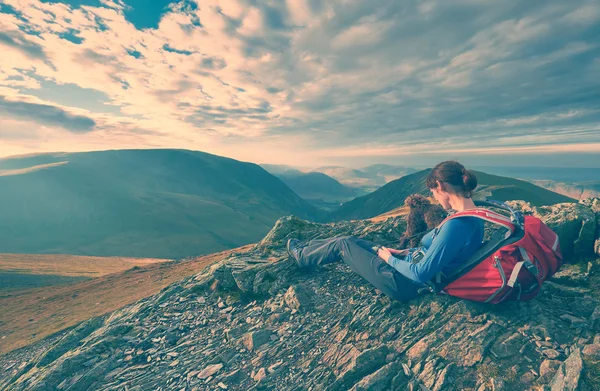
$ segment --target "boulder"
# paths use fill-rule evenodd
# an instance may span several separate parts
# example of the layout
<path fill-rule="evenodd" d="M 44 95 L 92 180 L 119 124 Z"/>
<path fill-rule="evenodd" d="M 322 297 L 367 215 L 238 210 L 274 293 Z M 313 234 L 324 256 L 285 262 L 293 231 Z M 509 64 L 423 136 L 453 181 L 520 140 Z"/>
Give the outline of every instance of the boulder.
<path fill-rule="evenodd" d="M 594 244 L 597 238 L 597 228 L 596 215 L 589 205 L 582 203 L 561 203 L 549 206 L 535 207 L 523 201 L 508 201 L 507 204 L 521 210 L 527 214 L 531 214 L 541 219 L 551 229 L 558 234 L 560 246 L 565 263 L 574 263 L 583 260 L 587 261 L 594 256 Z"/>
<path fill-rule="evenodd" d="M 580 381 L 582 376 L 583 364 L 580 350 L 576 347 L 565 362 L 560 365 L 551 384 L 551 391 L 575 391 L 579 389 Z"/>

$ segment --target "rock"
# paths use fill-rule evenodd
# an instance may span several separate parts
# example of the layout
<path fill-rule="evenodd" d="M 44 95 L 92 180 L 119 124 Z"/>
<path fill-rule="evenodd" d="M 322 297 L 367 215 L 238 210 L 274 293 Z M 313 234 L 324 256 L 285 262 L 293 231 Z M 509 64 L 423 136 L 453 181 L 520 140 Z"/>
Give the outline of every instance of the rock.
<path fill-rule="evenodd" d="M 571 324 L 571 326 L 578 327 L 583 327 L 587 323 L 586 319 L 585 319 L 578 317 L 573 316 L 569 314 L 564 314 L 560 316 L 560 319 L 564 320 Z"/>
<path fill-rule="evenodd" d="M 226 364 L 230 362 L 231 360 L 237 356 L 237 351 L 234 349 L 225 349 L 219 353 L 218 356 L 222 363 Z"/>
<path fill-rule="evenodd" d="M 222 380 L 226 384 L 238 384 L 242 382 L 243 382 L 243 378 L 245 377 L 244 373 L 239 369 L 225 375 Z"/>
<path fill-rule="evenodd" d="M 401 365 L 397 362 L 393 362 L 384 366 L 373 373 L 366 376 L 353 386 L 349 391 L 383 391 L 390 390 L 392 380 L 401 370 Z"/>
<path fill-rule="evenodd" d="M 580 203 L 591 208 L 591 210 L 595 213 L 596 219 L 596 233 L 595 237 L 596 239 L 594 243 L 594 253 L 596 256 L 600 256 L 600 198 L 595 197 L 593 198 L 588 198 L 580 201 Z"/>
<path fill-rule="evenodd" d="M 492 378 L 490 379 L 491 387 L 492 391 L 504 391 L 505 389 L 505 385 L 503 379 L 499 378 Z"/>
<path fill-rule="evenodd" d="M 526 372 L 521 376 L 520 380 L 522 384 L 529 384 L 536 380 L 536 375 L 531 372 Z"/>
<path fill-rule="evenodd" d="M 540 380 L 545 382 L 549 380 L 554 376 L 561 364 L 561 362 L 557 360 L 551 360 L 547 359 L 542 362 L 539 370 Z"/>
<path fill-rule="evenodd" d="M 583 363 L 580 351 L 576 347 L 565 362 L 561 364 L 551 384 L 551 391 L 574 391 L 578 390 L 583 368 Z"/>
<path fill-rule="evenodd" d="M 541 215 L 542 221 L 558 234 L 562 253 L 564 258 L 570 262 L 580 259 L 587 259 L 593 255 L 594 243 L 596 239 L 596 216 L 592 209 L 584 204 L 568 203 L 562 203 L 554 205 L 538 208 L 537 212 Z"/>
<path fill-rule="evenodd" d="M 338 391 L 345 390 L 353 384 L 359 379 L 372 372 L 377 368 L 381 367 L 385 362 L 385 357 L 388 352 L 388 348 L 384 345 L 381 346 L 373 349 L 368 349 L 360 353 L 340 374 L 333 384 L 327 388 L 327 391 Z"/>
<path fill-rule="evenodd" d="M 240 327 L 233 328 L 229 329 L 229 328 L 225 330 L 225 333 L 228 341 L 231 342 L 236 340 L 241 336 L 247 332 L 248 328 L 248 327 L 244 326 L 240 326 Z"/>
<path fill-rule="evenodd" d="M 310 293 L 305 289 L 298 286 L 290 286 L 284 297 L 286 304 L 292 309 L 297 309 L 309 307 L 312 305 L 312 301 Z"/>
<path fill-rule="evenodd" d="M 522 334 L 516 332 L 511 335 L 507 337 L 502 337 L 498 338 L 494 344 L 492 345 L 491 350 L 496 357 L 501 358 L 511 357 L 512 356 L 520 353 L 521 347 L 527 342 L 525 338 Z"/>
<path fill-rule="evenodd" d="M 591 358 L 597 359 L 600 358 L 600 344 L 588 344 L 590 345 L 585 345 L 585 346 L 582 352 L 584 356 Z"/>
<path fill-rule="evenodd" d="M 596 306 L 591 316 L 590 317 L 588 322 L 591 329 L 592 330 L 596 332 L 600 332 L 600 305 Z"/>
<path fill-rule="evenodd" d="M 271 330 L 264 329 L 245 334 L 243 338 L 242 337 L 243 344 L 247 349 L 251 351 L 256 349 L 266 343 L 271 341 L 269 337 L 273 334 Z"/>
<path fill-rule="evenodd" d="M 560 355 L 561 354 L 557 351 L 553 349 L 547 349 L 542 351 L 542 354 L 550 359 L 555 359 L 559 357 Z"/>
<path fill-rule="evenodd" d="M 201 379 L 205 379 L 211 376 L 212 376 L 223 368 L 223 364 L 214 364 L 208 366 L 200 372 L 197 376 L 197 377 Z"/>
<path fill-rule="evenodd" d="M 259 382 L 264 379 L 265 379 L 267 375 L 266 372 L 265 368 L 260 368 L 260 369 L 255 375 L 253 378 L 255 381 Z"/>
<path fill-rule="evenodd" d="M 589 274 L 586 269 L 583 269 L 580 264 L 564 264 L 551 278 L 551 280 L 562 284 L 574 286 L 579 286 L 584 285 L 588 283 Z"/>

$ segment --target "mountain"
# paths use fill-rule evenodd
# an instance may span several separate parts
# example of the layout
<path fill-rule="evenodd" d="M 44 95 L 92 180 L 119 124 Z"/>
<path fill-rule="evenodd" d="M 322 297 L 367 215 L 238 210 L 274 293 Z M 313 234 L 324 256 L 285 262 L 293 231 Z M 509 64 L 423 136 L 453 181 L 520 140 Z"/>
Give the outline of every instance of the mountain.
<path fill-rule="evenodd" d="M 501 167 L 495 166 L 472 166 L 473 169 L 491 174 L 505 176 L 519 179 L 532 180 L 549 180 L 561 182 L 577 182 L 600 181 L 600 169 L 587 167 L 545 167 L 513 166 L 505 166 Z"/>
<path fill-rule="evenodd" d="M 572 182 L 560 182 L 548 180 L 529 180 L 536 185 L 552 191 L 578 200 L 593 197 L 600 197 L 600 181 Z"/>
<path fill-rule="evenodd" d="M 277 175 L 282 181 L 304 199 L 311 198 L 317 198 L 321 197 L 325 198 L 338 197 L 348 197 L 352 196 L 356 193 L 353 189 L 343 185 L 333 178 L 319 172 L 307 172 L 309 173 L 291 174 L 281 174 Z"/>
<path fill-rule="evenodd" d="M 428 195 L 429 191 L 426 186 L 426 179 L 432 169 L 426 169 L 400 178 L 390 182 L 372 193 L 355 199 L 344 204 L 329 214 L 328 220 L 333 221 L 368 218 L 382 214 L 402 206 L 406 197 L 414 193 Z M 478 186 L 474 194 L 473 199 L 492 199 L 502 201 L 519 199 L 529 202 L 533 205 L 548 205 L 563 202 L 575 202 L 572 198 L 547 190 L 528 182 L 511 178 L 498 176 L 475 171 L 478 181 Z"/>
<path fill-rule="evenodd" d="M 305 200 L 314 206 L 326 210 L 331 210 L 336 208 L 342 203 L 362 194 L 358 189 L 348 187 L 341 184 L 334 179 L 320 172 L 310 172 L 306 173 L 282 173 L 276 175 L 297 194 Z"/>
<path fill-rule="evenodd" d="M 283 165 L 261 164 L 264 169 L 281 179 L 287 185 L 297 194 L 312 205 L 322 210 L 328 211 L 337 208 L 342 203 L 360 195 L 366 194 L 370 191 L 360 188 L 355 188 L 341 184 L 335 179 L 323 173 L 310 171 L 307 172 L 301 171 L 291 166 Z"/>
<path fill-rule="evenodd" d="M 589 204 L 562 204 L 539 207 L 542 219 L 558 232 L 570 233 L 561 237 L 561 249 L 571 247 L 591 256 L 577 261 L 567 256 L 561 270 L 544 283 L 540 294 L 532 300 L 491 305 L 463 300 L 447 295 L 426 293 L 408 302 L 393 302 L 342 262 L 329 263 L 309 272 L 300 269 L 286 254 L 285 240 L 292 235 L 305 239 L 353 235 L 369 240 L 395 242 L 407 222 L 400 217 L 374 222 L 366 220 L 319 225 L 290 216 L 280 219 L 262 241 L 244 251 L 224 254 L 205 260 L 205 269 L 196 266 L 164 289 L 136 302 L 129 286 L 143 280 L 141 270 L 132 271 L 126 280 L 123 275 L 101 277 L 128 289 L 127 306 L 89 319 L 28 347 L 0 356 L 0 389 L 15 391 L 68 390 L 281 390 L 420 390 L 443 391 L 474 390 L 515 390 L 591 391 L 599 389 L 600 309 L 600 262 L 592 249 L 597 238 L 596 219 L 600 218 L 599 199 Z M 41 306 L 36 301 L 22 309 L 14 299 L 7 308 L 18 313 L 24 328 L 36 331 L 35 318 L 27 318 L 27 311 Z M 82 310 L 93 312 L 95 307 L 76 299 Z M 4 344 L 13 342 L 14 334 L 2 332 Z M 30 337 L 31 333 L 23 334 L 15 321 L 15 332 Z M 57 297 L 70 304 L 65 293 Z M 153 273 L 157 285 L 163 282 Z"/>
<path fill-rule="evenodd" d="M 254 242 L 263 236 L 280 216 L 293 214 L 316 220 L 323 213 L 304 201 L 281 181 L 257 165 L 196 151 L 158 149 L 154 150 L 118 150 L 94 152 L 45 154 L 0 159 L 0 247 L 0 253 L 66 253 L 80 255 L 177 258 L 210 253 Z"/>

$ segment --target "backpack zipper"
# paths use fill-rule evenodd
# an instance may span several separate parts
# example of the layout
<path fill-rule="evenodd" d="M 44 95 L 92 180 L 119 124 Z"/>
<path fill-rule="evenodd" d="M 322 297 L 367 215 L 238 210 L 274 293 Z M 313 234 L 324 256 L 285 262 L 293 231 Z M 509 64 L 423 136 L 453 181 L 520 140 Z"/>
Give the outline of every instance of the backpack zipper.
<path fill-rule="evenodd" d="M 505 288 L 506 284 L 506 276 L 502 267 L 500 264 L 500 259 L 498 256 L 494 256 L 493 266 L 497 268 L 500 274 L 502 281 L 502 286 L 496 291 L 486 300 L 485 301 L 486 303 L 491 301 L 492 300 L 499 294 L 501 290 Z"/>

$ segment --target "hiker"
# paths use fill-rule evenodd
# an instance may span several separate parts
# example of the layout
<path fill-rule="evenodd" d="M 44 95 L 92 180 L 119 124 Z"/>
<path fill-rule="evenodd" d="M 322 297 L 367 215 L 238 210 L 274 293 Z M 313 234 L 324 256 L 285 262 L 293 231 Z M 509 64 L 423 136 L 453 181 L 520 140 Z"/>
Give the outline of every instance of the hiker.
<path fill-rule="evenodd" d="M 335 237 L 327 239 L 316 239 L 305 243 L 293 238 L 287 241 L 288 254 L 298 263 L 299 267 L 312 267 L 341 260 L 350 266 L 353 271 L 359 274 L 386 295 L 393 299 L 401 301 L 411 300 L 428 289 L 425 283 L 431 280 L 438 272 L 449 273 L 476 252 L 482 246 L 484 231 L 484 222 L 480 219 L 468 216 L 463 218 L 448 220 L 434 237 L 433 229 L 422 238 L 420 247 L 400 250 L 384 247 L 372 242 L 352 236 Z M 426 184 L 435 198 L 445 210 L 458 212 L 476 207 L 471 197 L 477 185 L 477 179 L 473 171 L 467 169 L 457 161 L 445 161 L 435 165 L 426 180 Z M 418 262 L 413 263 L 414 258 L 419 258 Z"/>

